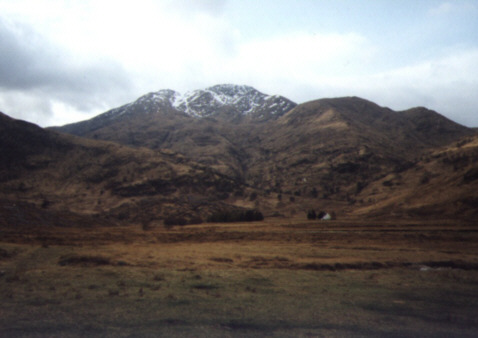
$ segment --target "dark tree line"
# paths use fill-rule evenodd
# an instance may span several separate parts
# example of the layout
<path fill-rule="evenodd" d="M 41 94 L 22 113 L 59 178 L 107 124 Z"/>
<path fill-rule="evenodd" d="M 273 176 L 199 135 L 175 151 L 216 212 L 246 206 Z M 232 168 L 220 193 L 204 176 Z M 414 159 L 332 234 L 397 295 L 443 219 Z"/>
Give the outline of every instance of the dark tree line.
<path fill-rule="evenodd" d="M 225 222 L 246 222 L 261 221 L 264 219 L 263 215 L 260 211 L 256 210 L 247 210 L 245 211 L 222 211 L 214 213 L 208 217 L 207 221 L 212 223 Z"/>
<path fill-rule="evenodd" d="M 179 216 L 169 216 L 164 219 L 164 225 L 167 227 L 176 226 L 180 226 L 198 224 L 200 224 L 204 221 L 199 217 L 195 217 L 187 219 L 183 217 Z"/>

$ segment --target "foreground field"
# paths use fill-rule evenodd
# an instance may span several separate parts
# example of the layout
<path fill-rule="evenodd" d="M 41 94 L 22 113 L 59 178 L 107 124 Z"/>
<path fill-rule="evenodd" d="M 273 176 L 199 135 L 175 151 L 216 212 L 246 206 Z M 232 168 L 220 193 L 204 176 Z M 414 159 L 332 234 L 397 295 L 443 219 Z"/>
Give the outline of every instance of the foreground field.
<path fill-rule="evenodd" d="M 138 227 L 112 228 L 60 228 L 0 229 L 0 337 L 156 337 L 160 336 L 201 337 L 362 337 L 475 337 L 478 333 L 478 225 L 450 222 L 413 223 L 409 222 L 298 222 L 280 219 L 250 224 L 188 226 L 170 229 L 156 228 L 146 231 Z"/>

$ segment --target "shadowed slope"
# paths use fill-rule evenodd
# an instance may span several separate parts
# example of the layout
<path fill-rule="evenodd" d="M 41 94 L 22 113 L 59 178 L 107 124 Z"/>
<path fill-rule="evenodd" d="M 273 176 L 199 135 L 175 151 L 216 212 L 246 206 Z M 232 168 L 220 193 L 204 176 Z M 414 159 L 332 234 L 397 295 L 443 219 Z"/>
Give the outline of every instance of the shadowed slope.
<path fill-rule="evenodd" d="M 105 218 L 112 217 L 111 224 L 119 221 L 148 222 L 179 214 L 186 219 L 204 217 L 212 211 L 232 207 L 223 204 L 224 194 L 232 193 L 236 190 L 243 192 L 245 188 L 235 181 L 206 167 L 197 164 L 173 152 L 161 152 L 143 148 L 134 149 L 112 143 L 83 139 L 44 130 L 32 124 L 11 119 L 2 114 L 0 152 L 7 161 L 3 161 L 0 170 L 0 178 L 1 198 L 15 205 L 15 201 L 21 201 L 46 212 L 68 212 L 86 215 L 100 215 Z"/>

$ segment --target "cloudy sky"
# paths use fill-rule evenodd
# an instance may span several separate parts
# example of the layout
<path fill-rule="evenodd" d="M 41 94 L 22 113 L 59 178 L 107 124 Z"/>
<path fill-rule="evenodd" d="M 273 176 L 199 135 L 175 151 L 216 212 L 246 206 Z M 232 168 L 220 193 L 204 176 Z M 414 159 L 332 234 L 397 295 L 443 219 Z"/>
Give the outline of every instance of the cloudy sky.
<path fill-rule="evenodd" d="M 478 0 L 403 0 L 399 1 L 377 0 L 358 1 L 352 0 L 140 0 L 131 1 L 113 0 L 0 0 L 0 110 L 13 117 L 30 121 L 43 126 L 58 125 L 86 119 L 112 108 L 132 101 L 144 94 L 162 89 L 172 89 L 184 92 L 223 83 L 248 84 L 267 94 L 280 94 L 299 103 L 324 97 L 359 96 L 396 110 L 419 106 L 426 106 L 464 125 L 478 127 Z"/>

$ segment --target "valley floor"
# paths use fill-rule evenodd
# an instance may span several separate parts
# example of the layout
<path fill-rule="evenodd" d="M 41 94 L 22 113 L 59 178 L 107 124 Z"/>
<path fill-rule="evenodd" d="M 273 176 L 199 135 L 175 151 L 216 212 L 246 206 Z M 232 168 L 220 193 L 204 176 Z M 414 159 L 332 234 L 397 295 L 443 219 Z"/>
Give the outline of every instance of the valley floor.
<path fill-rule="evenodd" d="M 456 222 L 373 222 L 347 221 L 311 222 L 277 219 L 264 222 L 244 224 L 206 224 L 168 229 L 156 228 L 145 231 L 139 227 L 93 228 L 0 228 L 0 337 L 347 337 L 477 337 L 478 330 L 478 225 Z"/>

